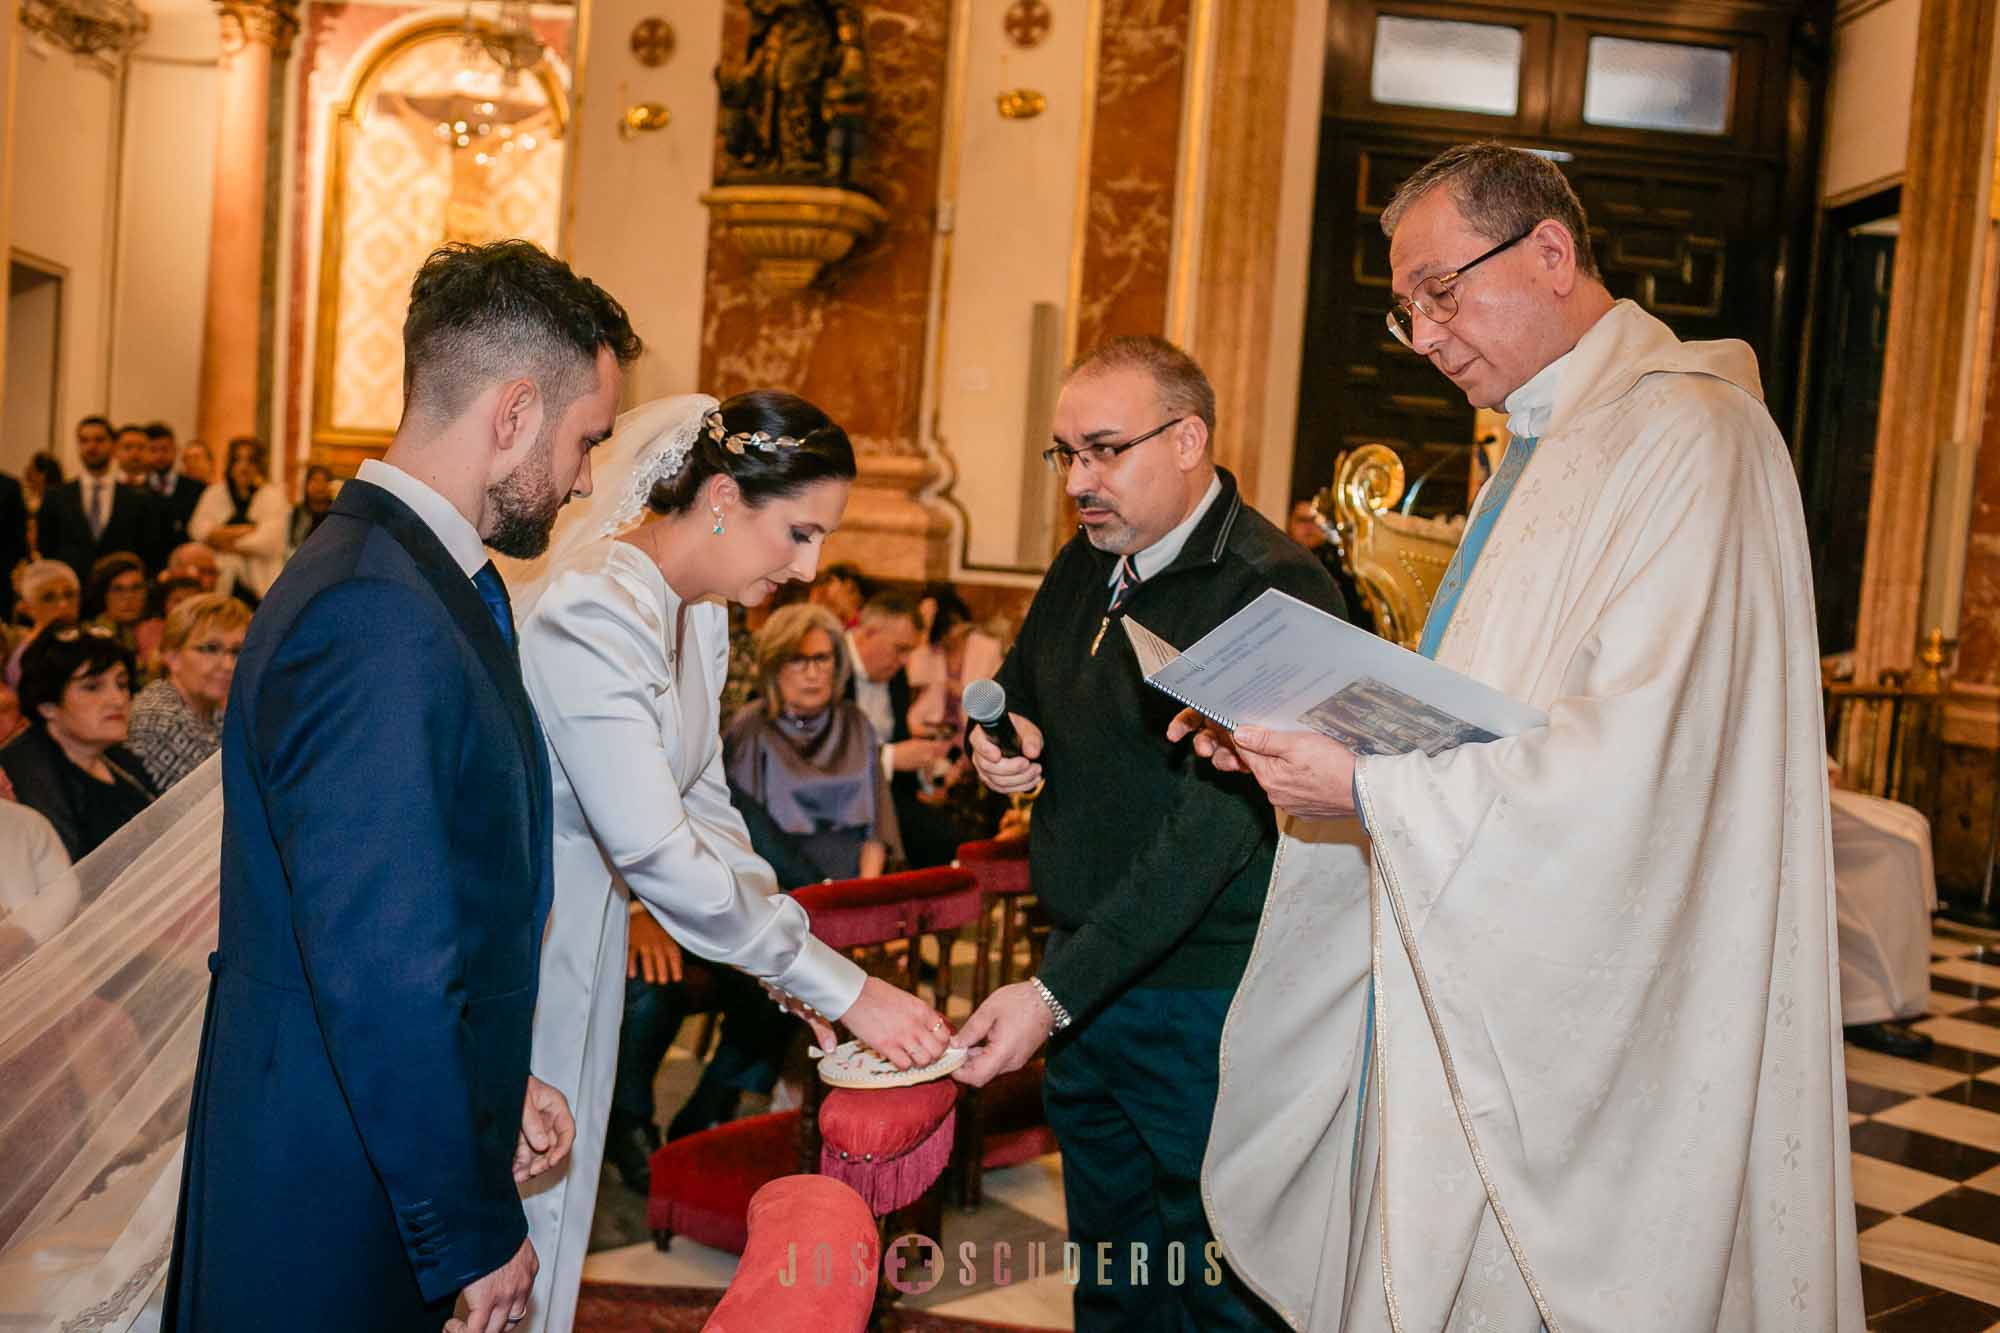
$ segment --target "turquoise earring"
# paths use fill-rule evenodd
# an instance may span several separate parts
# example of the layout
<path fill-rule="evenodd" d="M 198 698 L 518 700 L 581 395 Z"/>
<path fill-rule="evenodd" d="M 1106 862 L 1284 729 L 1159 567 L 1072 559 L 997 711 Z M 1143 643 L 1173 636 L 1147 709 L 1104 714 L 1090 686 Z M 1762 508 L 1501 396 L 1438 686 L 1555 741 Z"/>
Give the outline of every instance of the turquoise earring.
<path fill-rule="evenodd" d="M 724 530 L 721 512 L 719 508 L 712 506 L 712 511 L 715 516 L 715 522 L 712 531 L 714 535 L 722 535 Z"/>

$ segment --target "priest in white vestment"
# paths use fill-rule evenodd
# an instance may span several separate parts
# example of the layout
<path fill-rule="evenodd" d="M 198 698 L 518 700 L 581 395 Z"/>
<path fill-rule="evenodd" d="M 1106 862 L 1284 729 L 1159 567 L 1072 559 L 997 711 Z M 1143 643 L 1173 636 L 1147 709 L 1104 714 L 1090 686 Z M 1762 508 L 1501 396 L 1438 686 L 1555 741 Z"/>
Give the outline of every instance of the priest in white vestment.
<path fill-rule="evenodd" d="M 1205 731 L 1195 743 L 1220 766 L 1250 768 L 1292 823 L 1279 851 L 1259 939 L 1223 1036 L 1220 1096 L 1204 1169 L 1205 1202 L 1230 1264 L 1298 1330 L 1824 1333 L 1863 1329 L 1845 1105 L 1826 780 L 1810 569 L 1796 481 L 1743 343 L 1685 344 L 1635 303 L 1613 301 L 1595 273 L 1580 203 L 1546 159 L 1491 144 L 1451 150 L 1410 180 L 1387 211 L 1398 333 L 1480 406 L 1506 405 L 1513 445 L 1479 500 L 1427 623 L 1423 649 L 1443 663 L 1548 713 L 1545 728 L 1440 753 L 1360 757 L 1311 732 Z"/>

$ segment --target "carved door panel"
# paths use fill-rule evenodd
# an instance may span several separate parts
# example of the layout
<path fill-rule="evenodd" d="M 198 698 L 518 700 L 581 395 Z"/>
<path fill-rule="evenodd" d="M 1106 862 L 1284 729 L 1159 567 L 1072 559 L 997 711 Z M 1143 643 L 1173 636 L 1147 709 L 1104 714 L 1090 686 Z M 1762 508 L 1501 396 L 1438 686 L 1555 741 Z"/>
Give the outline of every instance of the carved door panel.
<path fill-rule="evenodd" d="M 1328 483 L 1338 453 L 1371 442 L 1389 443 L 1402 456 L 1414 491 L 1411 513 L 1463 513 L 1473 438 L 1473 410 L 1455 385 L 1389 335 L 1383 318 L 1392 300 L 1387 241 L 1379 227 L 1380 214 L 1400 184 L 1438 150 L 1436 141 L 1354 136 L 1330 143 L 1322 160 L 1321 202 L 1344 201 L 1319 216 L 1309 300 L 1294 490 L 1303 495 Z M 1586 149 L 1562 165 L 1585 206 L 1599 267 L 1613 296 L 1635 300 L 1686 339 L 1741 337 L 1758 344 L 1766 333 L 1770 310 L 1759 294 L 1768 289 L 1776 248 L 1754 223 L 1774 206 L 1775 172 L 1757 164 L 1672 169 Z"/>
<path fill-rule="evenodd" d="M 1766 395 L 1781 423 L 1789 418 L 1799 300 L 1786 263 L 1811 233 L 1811 172 L 1818 122 L 1810 17 L 1826 7 L 1820 0 L 1719 0 L 1711 14 L 1674 23 L 1634 20 L 1629 6 L 1590 0 L 1330 0 L 1326 113 L 1322 124 L 1292 490 L 1300 498 L 1329 483 L 1340 452 L 1377 441 L 1397 449 L 1410 479 L 1409 511 L 1432 516 L 1463 512 L 1473 463 L 1474 412 L 1455 385 L 1389 335 L 1383 318 L 1393 298 L 1381 213 L 1401 182 L 1451 144 L 1490 138 L 1543 152 L 1558 162 L 1586 207 L 1595 255 L 1612 295 L 1635 300 L 1686 339 L 1743 338 L 1759 355 Z M 1636 92 L 1649 80 L 1672 93 L 1679 78 L 1687 97 L 1649 100 Z"/>

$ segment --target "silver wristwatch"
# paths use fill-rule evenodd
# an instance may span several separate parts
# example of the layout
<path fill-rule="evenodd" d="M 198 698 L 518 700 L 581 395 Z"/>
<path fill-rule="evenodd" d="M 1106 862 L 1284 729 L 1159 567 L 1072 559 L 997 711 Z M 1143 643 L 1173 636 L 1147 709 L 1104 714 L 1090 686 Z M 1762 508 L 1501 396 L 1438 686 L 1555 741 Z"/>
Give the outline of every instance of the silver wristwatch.
<path fill-rule="evenodd" d="M 1053 1021 L 1051 1032 L 1062 1032 L 1074 1022 L 1072 1016 L 1041 980 L 1039 977 L 1032 977 L 1028 981 L 1051 1012 Z"/>

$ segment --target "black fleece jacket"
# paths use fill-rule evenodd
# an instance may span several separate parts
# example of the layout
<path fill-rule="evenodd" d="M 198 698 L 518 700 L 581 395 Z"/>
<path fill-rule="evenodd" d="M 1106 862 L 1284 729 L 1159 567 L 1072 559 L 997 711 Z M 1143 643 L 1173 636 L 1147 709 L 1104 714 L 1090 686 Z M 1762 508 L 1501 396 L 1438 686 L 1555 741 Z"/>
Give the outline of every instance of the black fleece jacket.
<path fill-rule="evenodd" d="M 1168 988 L 1234 987 L 1246 966 L 1260 918 L 1277 842 L 1275 815 L 1259 787 L 1245 775 L 1224 775 L 1164 734 L 1179 705 L 1145 682 L 1125 632 L 1106 617 L 1114 555 L 1096 550 L 1080 532 L 1055 557 L 998 677 L 1012 709 L 1041 727 L 1045 787 L 1034 806 L 1030 849 L 1032 882 L 1055 927 L 1039 976 L 1079 1021 L 1131 985 Z M 1242 501 L 1233 476 L 1218 468 L 1223 488 L 1173 561 L 1132 590 L 1120 612 L 1184 649 L 1272 586 L 1336 614 L 1346 614 L 1339 591 L 1319 562 Z"/>

